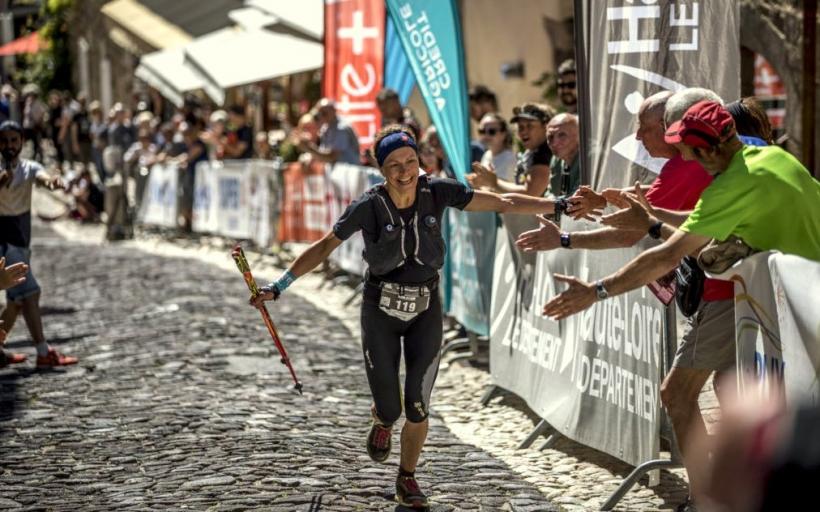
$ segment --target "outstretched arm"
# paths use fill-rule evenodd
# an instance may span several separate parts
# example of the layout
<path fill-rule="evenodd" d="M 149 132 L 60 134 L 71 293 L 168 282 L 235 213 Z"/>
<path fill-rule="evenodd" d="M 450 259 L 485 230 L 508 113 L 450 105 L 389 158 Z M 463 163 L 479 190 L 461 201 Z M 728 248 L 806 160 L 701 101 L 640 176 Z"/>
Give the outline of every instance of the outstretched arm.
<path fill-rule="evenodd" d="M 650 282 L 666 274 L 676 266 L 681 258 L 709 242 L 709 238 L 681 231 L 678 231 L 664 243 L 642 253 L 618 271 L 600 281 L 611 297 L 632 290 Z M 543 314 L 559 320 L 584 310 L 591 306 L 597 299 L 596 284 L 586 282 L 571 276 L 556 275 L 556 280 L 569 284 L 565 291 L 553 298 L 544 306 Z"/>
<path fill-rule="evenodd" d="M 500 194 L 478 190 L 474 190 L 472 199 L 465 208 L 466 211 L 494 211 L 500 213 L 537 214 L 550 213 L 554 213 L 554 202 L 553 200 L 516 193 Z"/>
<path fill-rule="evenodd" d="M 296 258 L 290 266 L 277 281 L 260 288 L 260 294 L 256 297 L 251 299 L 251 304 L 258 307 L 261 306 L 264 301 L 278 298 L 279 294 L 297 278 L 311 271 L 324 261 L 342 242 L 331 230 L 320 240 L 315 242 Z"/>

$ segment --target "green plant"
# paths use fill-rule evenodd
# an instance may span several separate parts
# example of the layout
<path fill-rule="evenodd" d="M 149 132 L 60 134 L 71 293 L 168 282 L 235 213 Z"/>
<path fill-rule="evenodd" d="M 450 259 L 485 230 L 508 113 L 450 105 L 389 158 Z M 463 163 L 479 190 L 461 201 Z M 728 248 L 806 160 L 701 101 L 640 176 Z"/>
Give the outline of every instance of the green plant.
<path fill-rule="evenodd" d="M 72 65 L 69 47 L 69 39 L 68 22 L 75 0 L 48 0 L 42 4 L 39 18 L 43 23 L 38 32 L 39 37 L 46 47 L 37 53 L 26 55 L 21 59 L 22 68 L 18 73 L 17 78 L 20 83 L 36 83 L 44 93 L 52 89 L 63 90 L 72 90 Z"/>

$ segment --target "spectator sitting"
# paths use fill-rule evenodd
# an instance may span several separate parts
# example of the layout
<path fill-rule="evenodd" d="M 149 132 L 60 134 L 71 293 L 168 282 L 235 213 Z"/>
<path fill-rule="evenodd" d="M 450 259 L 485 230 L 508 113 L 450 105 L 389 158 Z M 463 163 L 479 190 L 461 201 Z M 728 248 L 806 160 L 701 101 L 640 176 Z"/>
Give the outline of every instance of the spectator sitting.
<path fill-rule="evenodd" d="M 224 148 L 224 159 L 248 159 L 253 157 L 253 133 L 252 129 L 247 123 L 244 108 L 239 105 L 234 105 L 228 110 L 229 122 L 229 127 Z"/>
<path fill-rule="evenodd" d="M 547 142 L 553 154 L 550 164 L 551 171 L 550 186 L 550 192 L 557 197 L 571 196 L 579 188 L 581 180 L 579 152 L 580 142 L 578 126 L 578 119 L 576 115 L 564 113 L 557 115 L 551 119 L 547 125 Z"/>
<path fill-rule="evenodd" d="M 303 136 L 301 140 L 300 148 L 323 161 L 332 163 L 339 162 L 354 164 L 361 164 L 358 139 L 356 134 L 350 125 L 338 118 L 335 103 L 327 98 L 324 98 L 317 103 L 317 115 L 322 125 L 319 134 L 319 142 L 318 146 L 309 139 Z"/>
<path fill-rule="evenodd" d="M 84 167 L 78 175 L 68 186 L 68 191 L 73 197 L 75 204 L 75 208 L 70 214 L 83 222 L 94 222 L 99 221 L 99 214 L 104 208 L 104 196 L 99 186 L 94 183 L 90 170 Z"/>
<path fill-rule="evenodd" d="M 467 177 L 473 187 L 485 187 L 490 190 L 506 193 L 522 193 L 533 196 L 540 197 L 547 192 L 550 180 L 550 162 L 553 154 L 548 145 L 546 127 L 552 115 L 550 108 L 544 105 L 528 103 L 514 108 L 512 122 L 517 124 L 519 137 L 525 149 L 518 157 L 514 182 L 499 179 L 493 172 L 482 165 L 473 165 L 473 173 Z"/>

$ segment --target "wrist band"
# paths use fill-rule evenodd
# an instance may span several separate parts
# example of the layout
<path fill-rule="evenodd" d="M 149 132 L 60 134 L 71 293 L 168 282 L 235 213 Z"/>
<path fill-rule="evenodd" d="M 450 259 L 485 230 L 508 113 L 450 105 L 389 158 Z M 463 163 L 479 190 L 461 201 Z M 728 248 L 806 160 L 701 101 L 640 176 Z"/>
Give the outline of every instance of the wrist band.
<path fill-rule="evenodd" d="M 280 293 L 284 292 L 296 279 L 296 277 L 290 270 L 286 270 L 280 277 L 281 278 L 270 284 L 276 287 Z"/>

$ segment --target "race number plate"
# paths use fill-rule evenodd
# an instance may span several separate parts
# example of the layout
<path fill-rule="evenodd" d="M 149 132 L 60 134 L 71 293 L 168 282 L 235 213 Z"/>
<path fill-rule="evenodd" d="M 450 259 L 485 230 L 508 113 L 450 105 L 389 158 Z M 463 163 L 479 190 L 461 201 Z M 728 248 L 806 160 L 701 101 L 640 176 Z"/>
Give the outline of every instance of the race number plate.
<path fill-rule="evenodd" d="M 380 309 L 389 315 L 402 320 L 407 321 L 411 320 L 428 308 L 430 300 L 430 290 L 425 286 L 414 286 L 410 287 L 397 285 L 390 283 L 384 283 L 382 286 L 380 300 Z"/>

